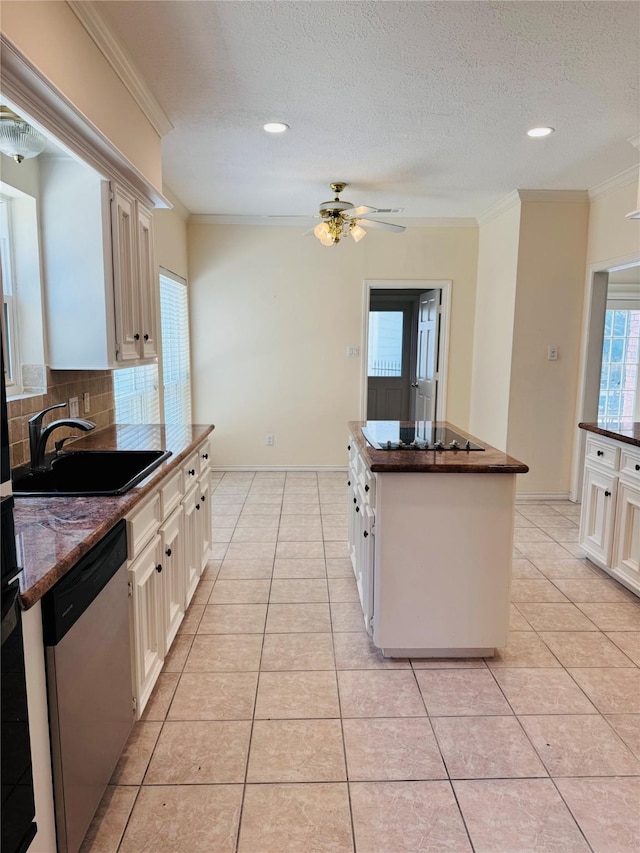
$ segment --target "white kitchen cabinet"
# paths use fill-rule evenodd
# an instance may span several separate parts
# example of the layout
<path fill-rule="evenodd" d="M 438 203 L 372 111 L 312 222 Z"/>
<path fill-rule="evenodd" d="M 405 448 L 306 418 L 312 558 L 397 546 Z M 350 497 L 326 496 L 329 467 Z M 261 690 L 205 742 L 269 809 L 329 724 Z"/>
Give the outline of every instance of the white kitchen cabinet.
<path fill-rule="evenodd" d="M 598 434 L 587 436 L 579 541 L 588 558 L 634 592 L 640 595 L 640 449 L 609 437 Z"/>
<path fill-rule="evenodd" d="M 184 552 L 185 570 L 185 601 L 188 608 L 198 584 L 201 572 L 200 567 L 200 557 L 199 538 L 201 527 L 200 512 L 196 510 L 197 500 L 197 489 L 194 485 L 186 494 L 183 502 L 184 516 L 185 548 Z"/>
<path fill-rule="evenodd" d="M 198 482 L 196 510 L 198 514 L 200 527 L 198 539 L 199 563 L 199 569 L 198 576 L 201 576 L 208 561 L 211 543 L 211 525 L 210 492 L 209 473 L 208 469 L 206 474 L 202 476 Z"/>
<path fill-rule="evenodd" d="M 373 601 L 375 538 L 374 530 L 375 520 L 375 513 L 372 503 L 372 497 L 375 501 L 375 485 L 372 490 L 372 483 L 375 483 L 375 475 L 370 472 L 353 439 L 350 437 L 349 446 L 350 458 L 348 479 L 349 497 L 349 513 L 348 534 L 349 550 L 359 595 L 366 630 L 371 634 L 373 621 Z"/>
<path fill-rule="evenodd" d="M 186 586 L 185 579 L 183 550 L 184 546 L 184 513 L 181 505 L 171 513 L 160 529 L 161 541 L 161 555 L 163 586 L 163 657 L 167 653 L 176 635 L 183 618 L 185 610 L 185 592 Z"/>
<path fill-rule="evenodd" d="M 137 557 L 129 564 L 129 588 L 132 605 L 130 609 L 130 628 L 133 641 L 132 648 L 132 664 L 134 695 L 137 717 L 141 714 L 147 702 L 162 667 L 164 656 L 163 615 L 163 580 L 161 576 L 162 559 L 161 538 L 155 533 L 151 540 Z"/>

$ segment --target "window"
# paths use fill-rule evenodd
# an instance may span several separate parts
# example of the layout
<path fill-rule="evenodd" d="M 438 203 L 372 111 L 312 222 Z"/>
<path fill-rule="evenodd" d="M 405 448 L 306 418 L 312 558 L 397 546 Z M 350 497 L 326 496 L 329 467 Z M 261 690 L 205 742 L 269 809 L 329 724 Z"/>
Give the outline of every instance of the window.
<path fill-rule="evenodd" d="M 610 424 L 625 420 L 630 421 L 636 419 L 638 394 L 640 338 L 640 308 L 617 308 L 606 307 L 598 417 L 599 422 Z"/>
<path fill-rule="evenodd" d="M 368 377 L 384 376 L 400 377 L 402 373 L 403 325 L 403 311 L 369 311 L 368 367 Z"/>
<path fill-rule="evenodd" d="M 0 195 L 0 268 L 2 284 L 2 325 L 5 348 L 5 376 L 8 393 L 18 393 L 22 390 L 19 381 L 20 376 L 19 363 L 17 318 L 15 312 L 13 263 L 12 258 L 12 248 L 9 199 L 5 195 Z"/>
<path fill-rule="evenodd" d="M 164 408 L 164 422 L 168 424 L 191 423 L 191 391 L 188 298 L 186 282 L 163 272 L 160 276 L 160 297 L 162 340 L 162 365 Z"/>
<path fill-rule="evenodd" d="M 158 374 L 158 364 L 151 364 L 136 367 L 114 370 L 115 419 L 117 423 L 139 424 L 160 422 L 160 404 Z"/>

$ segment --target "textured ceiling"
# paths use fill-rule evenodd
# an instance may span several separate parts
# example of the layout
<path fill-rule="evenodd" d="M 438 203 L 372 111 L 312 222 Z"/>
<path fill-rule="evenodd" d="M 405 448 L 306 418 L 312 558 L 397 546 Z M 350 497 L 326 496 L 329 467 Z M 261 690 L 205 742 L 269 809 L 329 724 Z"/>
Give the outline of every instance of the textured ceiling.
<path fill-rule="evenodd" d="M 162 141 L 165 183 L 192 213 L 244 215 L 301 215 L 315 213 L 319 203 L 332 195 L 326 187 L 331 180 L 348 181 L 347 200 L 388 208 L 402 207 L 404 217 L 475 217 L 514 189 L 588 189 L 637 164 L 637 151 L 626 140 L 639 131 L 640 2 L 400 2 L 353 2 L 217 1 L 113 2 L 99 3 L 99 12 L 123 43 L 174 126 Z M 262 124 L 269 120 L 284 120 L 292 130 L 275 138 L 263 132 Z M 547 140 L 529 140 L 525 130 L 540 123 L 557 129 Z"/>

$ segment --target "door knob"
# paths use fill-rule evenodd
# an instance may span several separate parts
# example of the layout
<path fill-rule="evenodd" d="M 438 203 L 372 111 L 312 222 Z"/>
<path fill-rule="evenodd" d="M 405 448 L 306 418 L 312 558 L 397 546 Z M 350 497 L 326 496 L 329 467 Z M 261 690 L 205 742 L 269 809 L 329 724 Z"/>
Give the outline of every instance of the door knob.
<path fill-rule="evenodd" d="M 418 388 L 418 383 L 416 382 L 412 383 L 411 382 L 411 387 L 416 388 Z"/>

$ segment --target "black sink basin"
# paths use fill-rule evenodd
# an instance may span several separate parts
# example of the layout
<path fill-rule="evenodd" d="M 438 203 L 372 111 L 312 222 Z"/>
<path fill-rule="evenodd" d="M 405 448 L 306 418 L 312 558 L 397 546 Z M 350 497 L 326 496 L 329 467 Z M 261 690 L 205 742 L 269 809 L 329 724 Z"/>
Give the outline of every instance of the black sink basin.
<path fill-rule="evenodd" d="M 149 451 L 136 450 L 89 451 L 69 451 L 55 459 L 48 470 L 20 475 L 14 474 L 13 491 L 16 496 L 110 496 L 123 494 L 143 479 L 167 458 L 171 455 L 170 451 L 155 450 Z"/>

